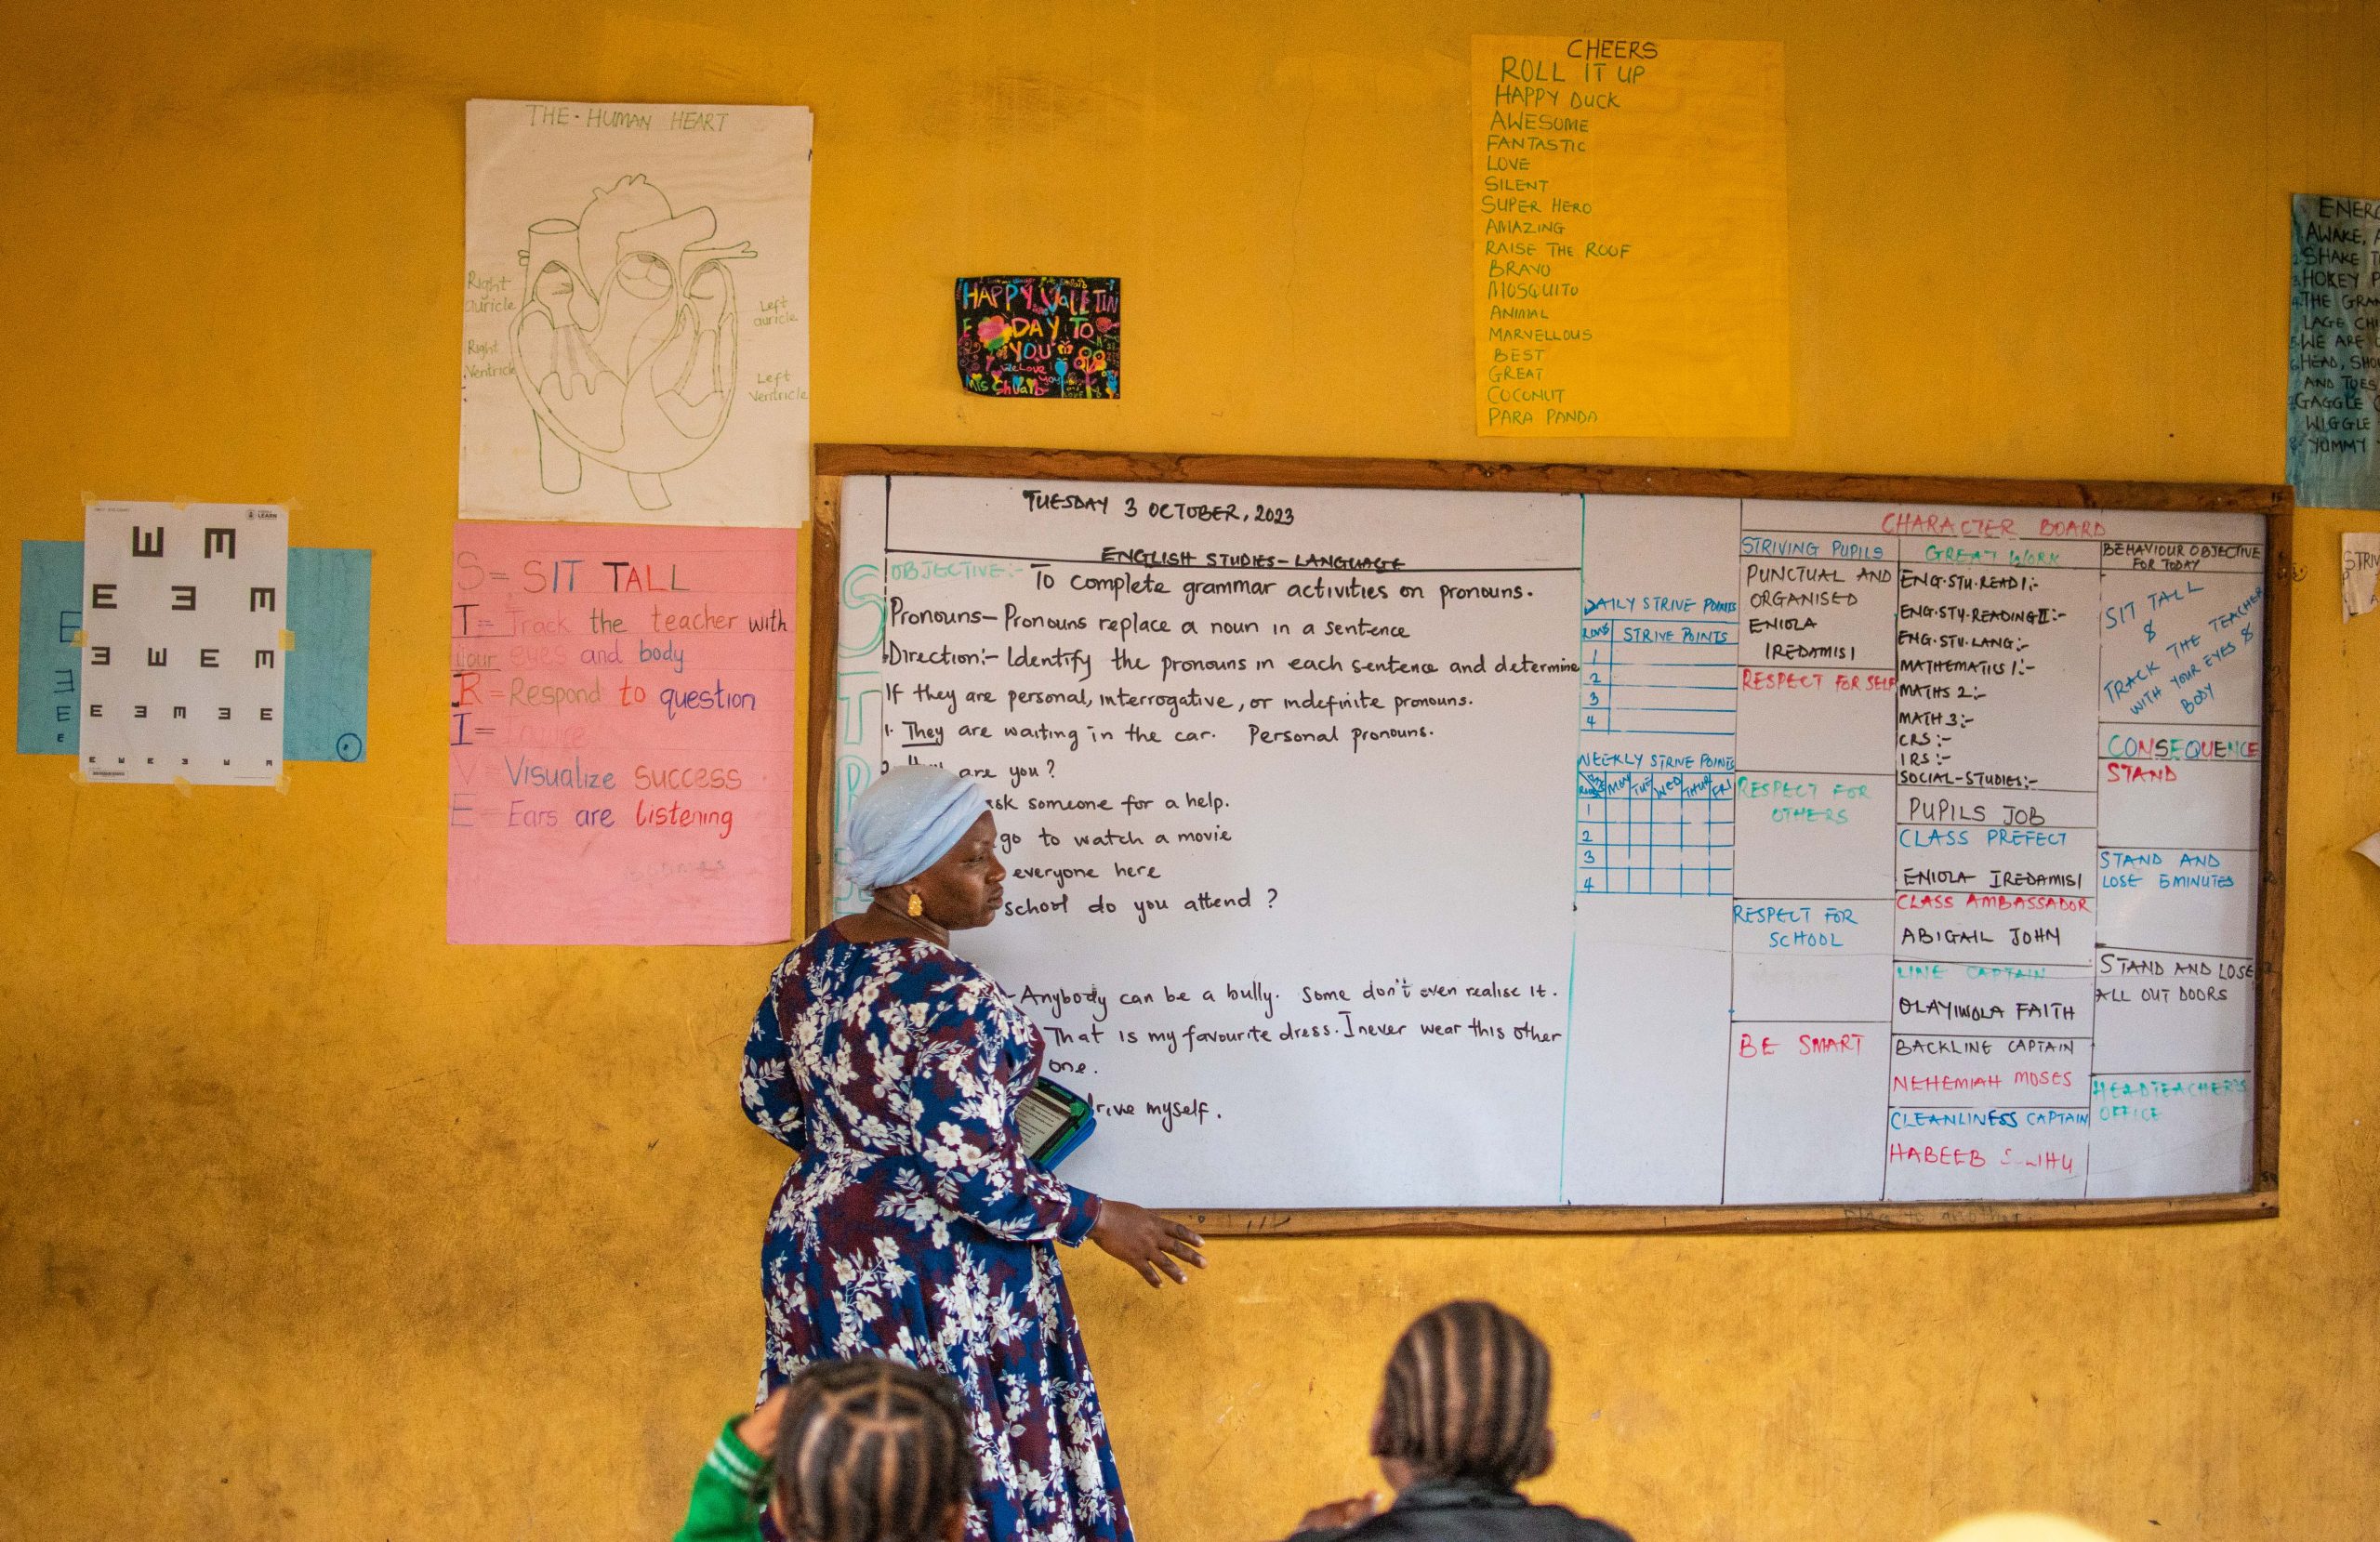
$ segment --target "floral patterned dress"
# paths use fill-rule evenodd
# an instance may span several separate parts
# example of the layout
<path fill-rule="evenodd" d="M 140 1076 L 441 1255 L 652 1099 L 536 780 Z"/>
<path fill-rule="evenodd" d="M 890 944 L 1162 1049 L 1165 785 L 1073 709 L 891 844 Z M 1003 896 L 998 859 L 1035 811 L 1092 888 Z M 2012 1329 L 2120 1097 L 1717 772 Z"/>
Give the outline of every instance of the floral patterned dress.
<path fill-rule="evenodd" d="M 987 975 L 943 948 L 913 940 L 853 944 L 828 925 L 794 951 L 777 969 L 747 1038 L 740 1098 L 752 1121 L 800 1153 L 773 1205 L 761 1257 L 767 1330 L 762 1394 L 814 1360 L 872 1351 L 950 1376 L 965 1393 L 981 1471 L 967 1530 L 972 1542 L 1130 1542 L 1131 1535 L 1107 1432 L 1052 1241 L 1079 1244 L 1096 1220 L 1097 1200 L 1036 1168 L 1019 1144 L 1012 1106 L 1038 1072 L 1043 1050 L 1040 1030 Z"/>

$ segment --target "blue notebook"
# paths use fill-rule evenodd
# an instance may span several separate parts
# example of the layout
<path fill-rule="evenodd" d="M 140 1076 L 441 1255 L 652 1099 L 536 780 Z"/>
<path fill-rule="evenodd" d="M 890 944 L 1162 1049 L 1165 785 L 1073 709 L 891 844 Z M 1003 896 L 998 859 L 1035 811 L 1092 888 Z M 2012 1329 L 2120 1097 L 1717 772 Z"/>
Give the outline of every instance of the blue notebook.
<path fill-rule="evenodd" d="M 1018 1127 L 1030 1158 L 1044 1170 L 1054 1170 L 1062 1161 L 1086 1140 L 1095 1127 L 1095 1112 L 1088 1100 L 1048 1078 L 1040 1076 L 1019 1102 L 1015 1111 Z"/>

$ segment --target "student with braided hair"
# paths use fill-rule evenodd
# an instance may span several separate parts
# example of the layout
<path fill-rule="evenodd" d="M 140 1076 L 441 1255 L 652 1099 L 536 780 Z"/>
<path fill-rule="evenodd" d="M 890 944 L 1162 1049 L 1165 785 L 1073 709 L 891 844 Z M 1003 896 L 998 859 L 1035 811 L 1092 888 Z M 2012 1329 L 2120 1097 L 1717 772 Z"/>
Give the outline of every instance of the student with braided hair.
<path fill-rule="evenodd" d="M 1296 1535 L 1302 1542 L 1360 1538 L 1364 1542 L 1631 1542 L 1625 1532 L 1557 1505 L 1532 1504 L 1516 1485 L 1545 1471 L 1552 1463 L 1554 1442 L 1547 1422 L 1552 1366 L 1545 1344 L 1518 1318 L 1484 1300 L 1458 1300 L 1439 1307 L 1408 1325 L 1393 1351 L 1370 1432 L 1370 1449 L 1397 1498 L 1383 1510 L 1376 1493 L 1316 1508 L 1301 1522 Z"/>
<path fill-rule="evenodd" d="M 696 1477 L 686 1519 L 673 1542 L 762 1542 L 764 1511 L 770 1533 L 789 1542 L 959 1542 L 965 1535 L 976 1465 L 968 1439 L 969 1414 L 957 1388 L 943 1377 L 875 1356 L 817 1363 L 804 1367 L 750 1414 L 728 1421 Z"/>

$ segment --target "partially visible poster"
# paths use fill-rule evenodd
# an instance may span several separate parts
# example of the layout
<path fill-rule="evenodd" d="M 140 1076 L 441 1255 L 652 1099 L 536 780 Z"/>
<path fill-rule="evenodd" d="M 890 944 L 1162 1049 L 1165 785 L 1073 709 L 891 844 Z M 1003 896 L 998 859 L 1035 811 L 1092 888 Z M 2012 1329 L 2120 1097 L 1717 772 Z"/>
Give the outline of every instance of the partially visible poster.
<path fill-rule="evenodd" d="M 1790 432 L 1783 48 L 1780 43 L 1553 35 L 1472 38 L 1472 119 L 1476 431 L 1489 436 L 1775 437 Z"/>
<path fill-rule="evenodd" d="M 17 748 L 20 755 L 78 754 L 80 738 L 83 546 L 80 542 L 26 541 L 20 545 L 20 573 Z"/>
<path fill-rule="evenodd" d="M 1008 275 L 959 278 L 956 283 L 958 366 L 963 389 L 972 393 L 993 396 L 1114 398 L 1120 396 L 1121 359 L 1120 279 Z"/>
<path fill-rule="evenodd" d="M 458 511 L 464 518 L 790 526 L 807 519 L 809 443 L 808 244 L 812 115 L 807 108 L 475 100 L 468 105 L 463 404 Z"/>
<path fill-rule="evenodd" d="M 2380 533 L 2349 532 L 2342 534 L 2342 584 L 2343 619 L 2350 621 L 2380 606 Z"/>
<path fill-rule="evenodd" d="M 284 508 L 267 505 L 95 502 L 86 506 L 82 592 L 83 625 L 78 757 L 84 777 L 96 782 L 274 785 L 284 773 L 284 658 L 289 527 Z"/>
<path fill-rule="evenodd" d="M 2374 401 L 2380 398 L 2380 200 L 2300 195 L 2292 200 L 2292 288 L 2286 443 L 2287 477 L 2301 506 L 2380 509 L 2380 455 L 2375 455 Z"/>
<path fill-rule="evenodd" d="M 750 943 L 787 940 L 791 934 L 796 664 L 794 531 L 462 523 L 456 528 L 450 637 L 448 941 L 460 943 Z"/>

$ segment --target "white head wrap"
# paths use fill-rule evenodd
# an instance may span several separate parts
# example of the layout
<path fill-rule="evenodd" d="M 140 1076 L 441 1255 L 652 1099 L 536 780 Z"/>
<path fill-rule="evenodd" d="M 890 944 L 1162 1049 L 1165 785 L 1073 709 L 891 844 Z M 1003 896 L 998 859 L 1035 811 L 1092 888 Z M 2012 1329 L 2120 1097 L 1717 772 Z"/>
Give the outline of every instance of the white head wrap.
<path fill-rule="evenodd" d="M 848 873 L 855 887 L 867 891 L 919 876 L 945 855 L 987 810 L 986 796 L 974 782 L 935 766 L 903 766 L 884 773 L 860 794 L 853 806 L 844 834 L 850 855 Z"/>

